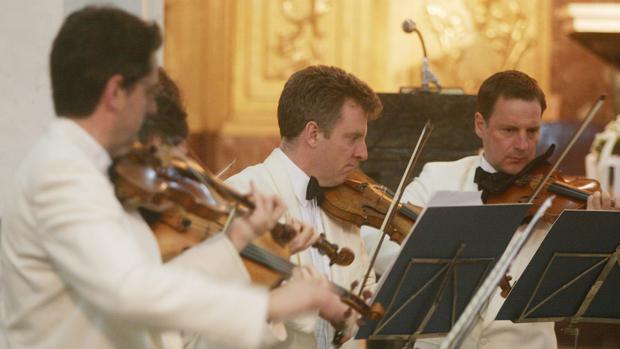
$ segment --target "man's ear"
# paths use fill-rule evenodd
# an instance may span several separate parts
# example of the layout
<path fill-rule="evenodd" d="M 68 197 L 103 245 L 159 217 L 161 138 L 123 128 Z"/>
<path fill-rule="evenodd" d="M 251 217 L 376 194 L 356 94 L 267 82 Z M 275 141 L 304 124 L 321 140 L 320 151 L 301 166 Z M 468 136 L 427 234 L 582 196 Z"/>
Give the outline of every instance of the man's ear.
<path fill-rule="evenodd" d="M 474 119 L 474 124 L 475 132 L 478 136 L 478 137 L 482 138 L 482 137 L 484 130 L 487 126 L 486 122 L 482 114 L 476 111 Z"/>
<path fill-rule="evenodd" d="M 123 78 L 120 74 L 116 74 L 109 78 L 104 87 L 101 99 L 102 105 L 109 109 L 116 111 L 121 110 L 124 105 L 125 101 L 127 97 L 127 89 L 122 86 Z"/>
<path fill-rule="evenodd" d="M 304 139 L 309 146 L 313 148 L 315 148 L 318 144 L 321 131 L 318 125 L 315 121 L 309 121 L 305 126 L 302 132 L 304 136 Z"/>

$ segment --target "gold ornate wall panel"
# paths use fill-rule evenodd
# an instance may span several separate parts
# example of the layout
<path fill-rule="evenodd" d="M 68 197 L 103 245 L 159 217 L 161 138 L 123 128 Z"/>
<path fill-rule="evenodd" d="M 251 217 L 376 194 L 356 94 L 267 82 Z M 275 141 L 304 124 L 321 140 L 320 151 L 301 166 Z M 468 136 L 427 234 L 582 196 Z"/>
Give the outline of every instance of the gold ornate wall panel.
<path fill-rule="evenodd" d="M 189 124 L 192 132 L 218 132 L 230 113 L 232 70 L 234 2 L 220 0 L 165 0 L 165 12 L 164 57 L 166 70 L 181 88 L 188 112 Z"/>
<path fill-rule="evenodd" d="M 236 7 L 233 91 L 231 120 L 223 125 L 223 133 L 236 135 L 277 134 L 276 113 L 276 103 L 284 83 L 291 73 L 308 65 L 318 63 L 335 65 L 359 74 L 363 78 L 370 77 L 373 61 L 369 57 L 371 51 L 373 29 L 369 22 L 373 21 L 372 0 L 255 0 L 253 1 L 236 1 Z"/>
<path fill-rule="evenodd" d="M 390 22 L 392 26 L 400 24 L 404 18 L 412 18 L 424 36 L 432 69 L 444 86 L 462 88 L 468 93 L 475 93 L 481 82 L 492 73 L 507 69 L 520 69 L 536 77 L 545 88 L 549 86 L 550 24 L 551 14 L 548 0 L 421 0 L 391 2 L 392 6 Z M 396 85 L 420 85 L 421 46 L 413 35 L 405 41 L 404 34 L 398 29 L 391 29 L 392 45 L 390 51 L 393 56 L 387 69 Z M 402 57 L 410 57 L 402 61 Z"/>
<path fill-rule="evenodd" d="M 399 27 L 405 18 L 413 18 L 426 40 L 432 68 L 444 86 L 463 88 L 467 93 L 475 93 L 481 81 L 495 71 L 513 68 L 524 70 L 538 79 L 545 89 L 549 86 L 550 10 L 548 0 L 242 0 L 166 0 L 166 67 L 182 87 L 190 114 L 190 125 L 193 132 L 206 132 L 234 136 L 277 136 L 276 110 L 277 100 L 286 78 L 294 71 L 309 64 L 321 63 L 339 66 L 357 75 L 378 91 L 397 91 L 400 86 L 420 85 L 421 48 L 414 35 L 405 35 Z"/>

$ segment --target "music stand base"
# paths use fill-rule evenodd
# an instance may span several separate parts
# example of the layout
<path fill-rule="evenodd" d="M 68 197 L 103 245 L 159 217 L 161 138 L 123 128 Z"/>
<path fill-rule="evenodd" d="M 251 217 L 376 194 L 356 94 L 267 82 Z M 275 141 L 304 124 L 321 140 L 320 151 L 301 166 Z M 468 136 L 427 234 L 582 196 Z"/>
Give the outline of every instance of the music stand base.
<path fill-rule="evenodd" d="M 579 328 L 570 326 L 563 328 L 560 330 L 563 334 L 571 336 L 575 337 L 574 338 L 574 349 L 578 349 L 579 333 Z"/>

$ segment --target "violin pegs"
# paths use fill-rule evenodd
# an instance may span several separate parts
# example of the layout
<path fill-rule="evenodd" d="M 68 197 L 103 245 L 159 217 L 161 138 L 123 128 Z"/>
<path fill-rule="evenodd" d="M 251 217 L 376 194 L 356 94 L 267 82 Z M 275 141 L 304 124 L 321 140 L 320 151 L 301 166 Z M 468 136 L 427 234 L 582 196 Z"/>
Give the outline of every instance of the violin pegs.
<path fill-rule="evenodd" d="M 504 298 L 507 298 L 512 289 L 510 282 L 512 279 L 512 277 L 506 274 L 502 279 L 499 284 L 499 286 L 501 289 L 500 295 Z"/>
<path fill-rule="evenodd" d="M 366 300 L 370 299 L 372 296 L 372 292 L 369 290 L 365 290 L 364 292 L 363 290 L 362 297 L 365 301 Z"/>
<path fill-rule="evenodd" d="M 359 284 L 360 283 L 356 280 L 352 282 L 350 288 L 352 292 Z"/>

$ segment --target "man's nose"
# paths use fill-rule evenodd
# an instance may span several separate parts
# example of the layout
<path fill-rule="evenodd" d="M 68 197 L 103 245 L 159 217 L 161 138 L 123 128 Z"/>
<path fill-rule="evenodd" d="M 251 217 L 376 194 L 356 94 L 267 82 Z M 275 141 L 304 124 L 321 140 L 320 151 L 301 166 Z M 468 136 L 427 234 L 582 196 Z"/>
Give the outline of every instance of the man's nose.
<path fill-rule="evenodd" d="M 529 146 L 529 144 L 526 131 L 522 131 L 518 133 L 514 142 L 514 147 L 519 150 L 527 150 Z"/>
<path fill-rule="evenodd" d="M 356 149 L 355 157 L 359 159 L 360 161 L 364 161 L 367 160 L 368 156 L 367 147 L 365 141 L 366 140 L 362 140 Z"/>

